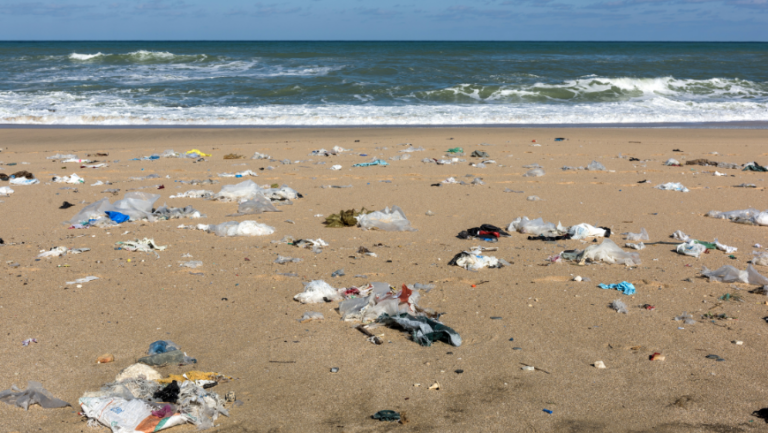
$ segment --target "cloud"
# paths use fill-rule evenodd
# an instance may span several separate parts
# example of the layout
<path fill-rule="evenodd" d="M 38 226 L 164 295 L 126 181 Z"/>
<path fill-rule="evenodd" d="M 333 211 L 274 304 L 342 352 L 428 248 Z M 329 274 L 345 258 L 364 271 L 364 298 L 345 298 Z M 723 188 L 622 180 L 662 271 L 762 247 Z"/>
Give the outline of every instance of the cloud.
<path fill-rule="evenodd" d="M 27 15 L 46 16 L 63 17 L 72 15 L 75 13 L 89 9 L 91 6 L 76 4 L 62 4 L 35 2 L 27 2 L 25 3 L 13 3 L 5 5 L 0 5 L 0 15 Z"/>

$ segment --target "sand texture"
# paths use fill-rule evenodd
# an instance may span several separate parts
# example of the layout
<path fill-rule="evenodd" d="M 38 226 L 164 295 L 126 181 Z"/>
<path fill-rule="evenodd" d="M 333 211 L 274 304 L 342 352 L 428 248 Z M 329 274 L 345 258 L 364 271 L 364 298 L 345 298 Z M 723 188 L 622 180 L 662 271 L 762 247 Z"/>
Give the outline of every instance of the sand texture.
<path fill-rule="evenodd" d="M 38 380 L 54 395 L 75 407 L 48 410 L 33 407 L 28 411 L 0 403 L 0 432 L 66 432 L 108 431 L 105 427 L 93 431 L 78 414 L 77 400 L 86 391 L 96 390 L 144 354 L 152 341 L 169 338 L 198 360 L 195 370 L 214 371 L 236 378 L 212 389 L 222 395 L 234 390 L 240 403 L 212 432 L 750 432 L 764 430 L 766 421 L 751 414 L 768 406 L 766 372 L 768 297 L 748 292 L 758 286 L 710 282 L 700 276 L 701 268 L 717 269 L 724 264 L 745 270 L 754 251 L 768 248 L 768 229 L 703 216 L 711 210 L 768 209 L 765 188 L 768 174 L 701 166 L 664 167 L 666 159 L 768 163 L 767 132 L 758 130 L 524 129 L 524 128 L 290 129 L 0 129 L 0 173 L 29 170 L 42 182 L 38 186 L 11 186 L 16 191 L 0 200 L 0 390 Z M 384 345 L 373 345 L 336 311 L 337 303 L 303 305 L 293 300 L 305 282 L 321 278 L 337 288 L 378 280 L 399 288 L 403 283 L 435 283 L 419 304 L 442 313 L 441 321 L 461 334 L 460 348 L 440 342 L 425 348 L 412 341 L 407 333 L 381 326 Z M 711 251 L 698 259 L 675 253 L 675 245 L 650 245 L 639 252 L 642 263 L 634 268 L 616 264 L 548 264 L 547 258 L 564 250 L 583 249 L 591 243 L 572 239 L 544 243 L 516 233 L 493 244 L 456 238 L 460 231 L 486 223 L 505 228 L 520 215 L 568 226 L 583 223 L 612 228 L 611 240 L 624 247 L 624 233 L 648 230 L 650 242 L 672 242 L 669 236 L 678 229 L 699 240 L 714 240 L 739 248 L 732 259 L 723 251 Z M 65 223 L 87 204 L 108 196 L 113 202 L 132 189 L 161 194 L 156 206 L 192 206 L 208 216 L 199 220 L 124 222 L 119 228 L 69 229 Z M 226 217 L 237 211 L 237 204 L 170 195 L 198 188 L 216 191 L 245 179 L 219 178 L 217 174 L 253 169 L 257 184 L 286 184 L 304 195 L 280 211 L 240 217 Z M 416 232 L 365 231 L 358 227 L 326 228 L 323 217 L 349 208 L 401 206 Z M 276 228 L 275 234 L 261 237 L 217 237 L 214 234 L 177 228 L 181 224 L 254 220 Z M 474 245 L 499 247 L 490 254 L 507 260 L 512 266 L 473 272 L 447 265 L 450 258 Z M 45 159 L 55 153 L 76 153 L 81 158 L 103 151 L 110 166 L 92 170 Z M 130 159 L 174 149 L 177 152 L 196 148 L 214 155 L 199 162 L 181 157 L 138 162 Z M 153 254 L 115 249 L 115 242 L 147 237 L 169 248 Z M 284 244 L 271 244 L 287 235 L 329 243 L 321 254 Z M 466 161 L 449 165 L 423 164 L 422 158 L 444 158 L 447 148 L 463 147 Z M 92 250 L 83 254 L 35 260 L 40 251 L 65 246 Z M 407 413 L 408 424 L 381 422 L 370 418 L 377 411 L 386 409 Z M 76 173 L 86 179 L 75 191 L 50 180 L 53 176 Z M 633 297 L 596 286 L 627 281 L 636 285 Z M 309 155 L 312 150 L 337 146 L 352 150 L 329 158 Z M 595 159 L 609 171 L 562 171 L 563 166 L 586 166 Z M 411 143 L 426 150 L 412 153 L 410 160 L 389 160 Z M 468 155 L 475 150 L 486 151 L 494 162 L 484 168 L 470 166 L 482 160 Z M 687 194 L 653 188 L 667 182 L 680 182 L 691 190 Z M 449 177 L 468 183 L 480 177 L 485 184 L 431 186 Z M 541 164 L 544 177 L 523 177 L 525 165 Z M 307 311 L 321 312 L 326 320 L 306 323 L 297 321 Z M 351 167 L 379 156 L 389 167 Z M 190 186 L 177 181 L 214 178 L 217 185 Z M 691 313 L 697 324 L 683 324 L 672 319 L 684 311 Z M 608 307 L 613 300 L 622 299 L 629 314 L 620 314 Z M 92 275 L 100 278 L 79 287 L 64 283 Z M 278 254 L 304 260 L 298 263 L 274 264 Z M 194 270 L 179 266 L 181 261 L 202 260 L 203 266 Z M 96 364 L 97 356 L 111 352 L 115 363 Z M 191 370 L 171 365 L 160 370 L 164 375 Z M 270 155 L 272 160 L 250 160 L 255 151 Z M 727 293 L 738 295 L 744 302 L 717 299 Z M 160 179 L 129 181 L 129 178 L 158 174 Z M 362 246 L 377 254 L 376 258 L 356 253 Z M 175 427 L 168 431 L 195 431 L 194 425 Z M 242 160 L 223 160 L 230 152 L 246 157 Z M 728 319 L 705 319 L 707 313 L 727 315 Z M 323 189 L 323 185 L 353 185 L 345 189 Z M 343 268 L 345 277 L 331 278 L 332 271 Z M 108 188 L 120 188 L 116 196 L 101 192 Z M 58 209 L 65 200 L 76 205 L 66 210 Z M 39 341 L 26 347 L 20 343 L 29 337 Z M 649 361 L 658 351 L 666 361 Z M 112 185 L 90 186 L 97 181 L 111 181 Z M 750 182 L 758 188 L 736 188 Z"/>

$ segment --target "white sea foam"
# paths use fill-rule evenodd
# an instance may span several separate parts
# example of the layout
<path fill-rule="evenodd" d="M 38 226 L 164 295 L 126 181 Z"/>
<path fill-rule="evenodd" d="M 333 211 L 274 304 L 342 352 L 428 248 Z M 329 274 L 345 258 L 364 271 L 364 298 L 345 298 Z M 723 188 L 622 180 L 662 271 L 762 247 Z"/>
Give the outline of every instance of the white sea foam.
<path fill-rule="evenodd" d="M 73 60 L 82 61 L 86 61 L 94 59 L 99 57 L 103 57 L 104 55 L 103 53 L 99 52 L 95 54 L 85 54 L 73 53 L 69 55 L 69 59 Z"/>

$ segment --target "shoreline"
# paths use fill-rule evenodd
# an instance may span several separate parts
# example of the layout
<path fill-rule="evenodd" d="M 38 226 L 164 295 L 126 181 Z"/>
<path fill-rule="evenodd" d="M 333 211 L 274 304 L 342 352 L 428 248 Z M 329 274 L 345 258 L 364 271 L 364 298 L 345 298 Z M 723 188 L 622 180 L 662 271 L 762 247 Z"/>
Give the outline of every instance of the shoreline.
<path fill-rule="evenodd" d="M 134 125 L 92 125 L 70 124 L 6 124 L 0 123 L 0 130 L 5 129 L 93 129 L 97 130 L 138 129 L 279 129 L 372 129 L 378 128 L 387 129 L 427 129 L 450 128 L 507 128 L 520 129 L 524 128 L 545 129 L 566 129 L 570 128 L 579 129 L 721 129 L 725 130 L 736 129 L 742 130 L 747 129 L 763 130 L 768 129 L 768 120 L 764 121 L 706 122 L 634 123 L 606 123 L 584 124 L 456 124 L 434 125 L 427 124 L 379 125 L 226 125 L 204 124 L 190 124 L 174 125 L 170 124 Z"/>

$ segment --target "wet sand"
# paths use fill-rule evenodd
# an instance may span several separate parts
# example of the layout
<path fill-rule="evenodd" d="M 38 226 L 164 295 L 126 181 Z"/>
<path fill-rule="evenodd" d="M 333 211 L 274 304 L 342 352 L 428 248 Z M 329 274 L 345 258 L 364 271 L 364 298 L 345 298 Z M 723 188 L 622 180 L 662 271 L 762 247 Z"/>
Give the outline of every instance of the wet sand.
<path fill-rule="evenodd" d="M 765 373 L 767 296 L 748 293 L 754 285 L 710 283 L 699 276 L 702 266 L 712 269 L 728 264 L 744 270 L 757 242 L 768 247 L 768 229 L 704 217 L 709 210 L 765 209 L 765 174 L 698 166 L 666 167 L 663 161 L 702 158 L 732 163 L 767 162 L 766 130 L 447 128 L 377 129 L 176 129 L 162 130 L 0 129 L 1 162 L 0 172 L 31 171 L 42 181 L 38 186 L 12 186 L 16 193 L 0 200 L 0 258 L 0 313 L 4 329 L 0 362 L 4 372 L 0 390 L 35 380 L 75 407 L 47 410 L 0 405 L 0 431 L 94 432 L 78 414 L 77 399 L 86 391 L 96 390 L 145 353 L 150 342 L 169 338 L 199 362 L 193 369 L 222 372 L 237 379 L 214 388 L 220 395 L 232 390 L 242 402 L 212 432 L 383 431 L 733 432 L 762 430 L 766 422 L 751 413 L 768 406 Z M 459 332 L 465 342 L 459 348 L 440 343 L 422 348 L 403 332 L 383 327 L 385 344 L 374 346 L 335 310 L 338 304 L 302 305 L 292 299 L 314 278 L 340 288 L 372 281 L 437 284 L 419 303 L 442 313 L 442 321 Z M 652 242 L 666 242 L 674 231 L 738 247 L 735 260 L 716 250 L 697 259 L 677 254 L 673 245 L 650 245 L 640 252 L 641 266 L 546 264 L 546 258 L 566 249 L 585 248 L 583 241 L 539 242 L 517 233 L 492 245 L 455 237 L 460 231 L 486 223 L 504 227 L 521 215 L 570 226 L 583 222 L 611 228 L 615 242 L 624 246 L 622 233 L 648 230 Z M 63 224 L 86 205 L 107 196 L 114 202 L 130 189 L 159 184 L 166 188 L 141 190 L 162 195 L 155 205 L 194 206 L 208 218 L 122 224 L 120 228 L 74 230 Z M 192 189 L 218 190 L 245 179 L 219 178 L 217 173 L 256 170 L 256 184 L 285 184 L 305 195 L 278 213 L 232 218 L 236 204 L 168 196 Z M 401 233 L 325 228 L 321 217 L 349 208 L 381 209 L 400 205 L 417 231 Z M 275 235 L 224 239 L 205 232 L 177 229 L 178 224 L 223 222 L 250 219 L 276 227 Z M 493 254 L 512 263 L 509 267 L 472 272 L 446 265 L 455 254 L 474 245 L 499 247 Z M 58 152 L 81 156 L 108 151 L 108 168 L 86 169 L 45 159 Z M 115 242 L 147 237 L 169 247 L 156 255 L 115 250 Z M 169 149 L 184 151 L 195 148 L 214 155 L 201 163 L 190 159 L 130 160 Z M 330 245 L 321 254 L 270 241 L 288 236 L 325 239 Z M 465 150 L 467 162 L 443 166 L 421 163 L 422 158 L 440 158 L 457 145 Z M 35 261 L 38 252 L 57 246 L 92 249 L 85 253 Z M 407 413 L 407 425 L 375 421 L 370 416 L 384 408 Z M 76 173 L 86 180 L 75 192 L 50 181 L 52 176 Z M 638 292 L 632 297 L 597 287 L 598 283 L 634 282 Z M 486 151 L 496 163 L 483 168 L 469 166 L 472 150 Z M 426 148 L 404 161 L 388 160 L 405 148 L 403 142 Z M 353 150 L 331 157 L 308 156 L 312 150 L 337 146 Z M 595 159 L 610 171 L 561 171 L 562 166 L 585 166 Z M 485 184 L 430 186 L 451 176 L 466 182 L 480 176 Z M 652 187 L 665 182 L 682 182 L 691 192 L 660 191 Z M 389 161 L 389 167 L 351 168 L 376 156 Z M 306 310 L 324 313 L 323 322 L 298 323 Z M 523 177 L 527 164 L 544 166 L 544 177 Z M 629 314 L 618 314 L 607 306 L 617 298 L 627 303 Z M 176 180 L 219 179 L 217 185 L 189 186 Z M 91 275 L 101 278 L 77 288 L 64 282 Z M 698 323 L 685 325 L 672 319 L 687 310 Z M 299 263 L 275 265 L 277 254 L 304 259 Z M 94 360 L 103 353 L 113 353 L 115 363 L 97 365 Z M 734 320 L 702 320 L 707 312 L 727 315 Z M 178 267 L 185 260 L 202 260 L 201 269 Z M 745 302 L 718 300 L 725 293 L 739 294 Z M 363 245 L 379 257 L 362 257 L 355 252 Z M 270 154 L 275 161 L 249 159 L 256 152 Z M 162 367 L 162 374 L 184 372 L 191 368 Z M 244 154 L 246 160 L 223 160 L 228 153 Z M 667 356 L 664 362 L 648 361 L 655 351 Z M 347 276 L 331 279 L 331 273 L 342 267 Z M 346 189 L 322 189 L 321 185 L 353 185 Z M 116 197 L 100 192 L 108 188 L 122 189 Z M 154 173 L 161 179 L 127 181 Z M 115 182 L 112 186 L 90 186 L 98 180 Z M 39 343 L 21 347 L 25 338 L 36 338 Z M 77 206 L 66 210 L 57 209 L 66 200 Z M 191 424 L 167 431 L 195 431 Z M 755 183 L 757 188 L 733 188 L 740 183 Z M 575 275 L 590 278 L 589 282 L 572 282 Z M 722 363 L 705 357 L 711 353 L 723 357 Z M 524 364 L 539 367 L 533 372 L 520 370 Z M 599 359 L 608 366 L 603 370 L 592 366 Z M 427 389 L 438 381 L 441 390 Z"/>

